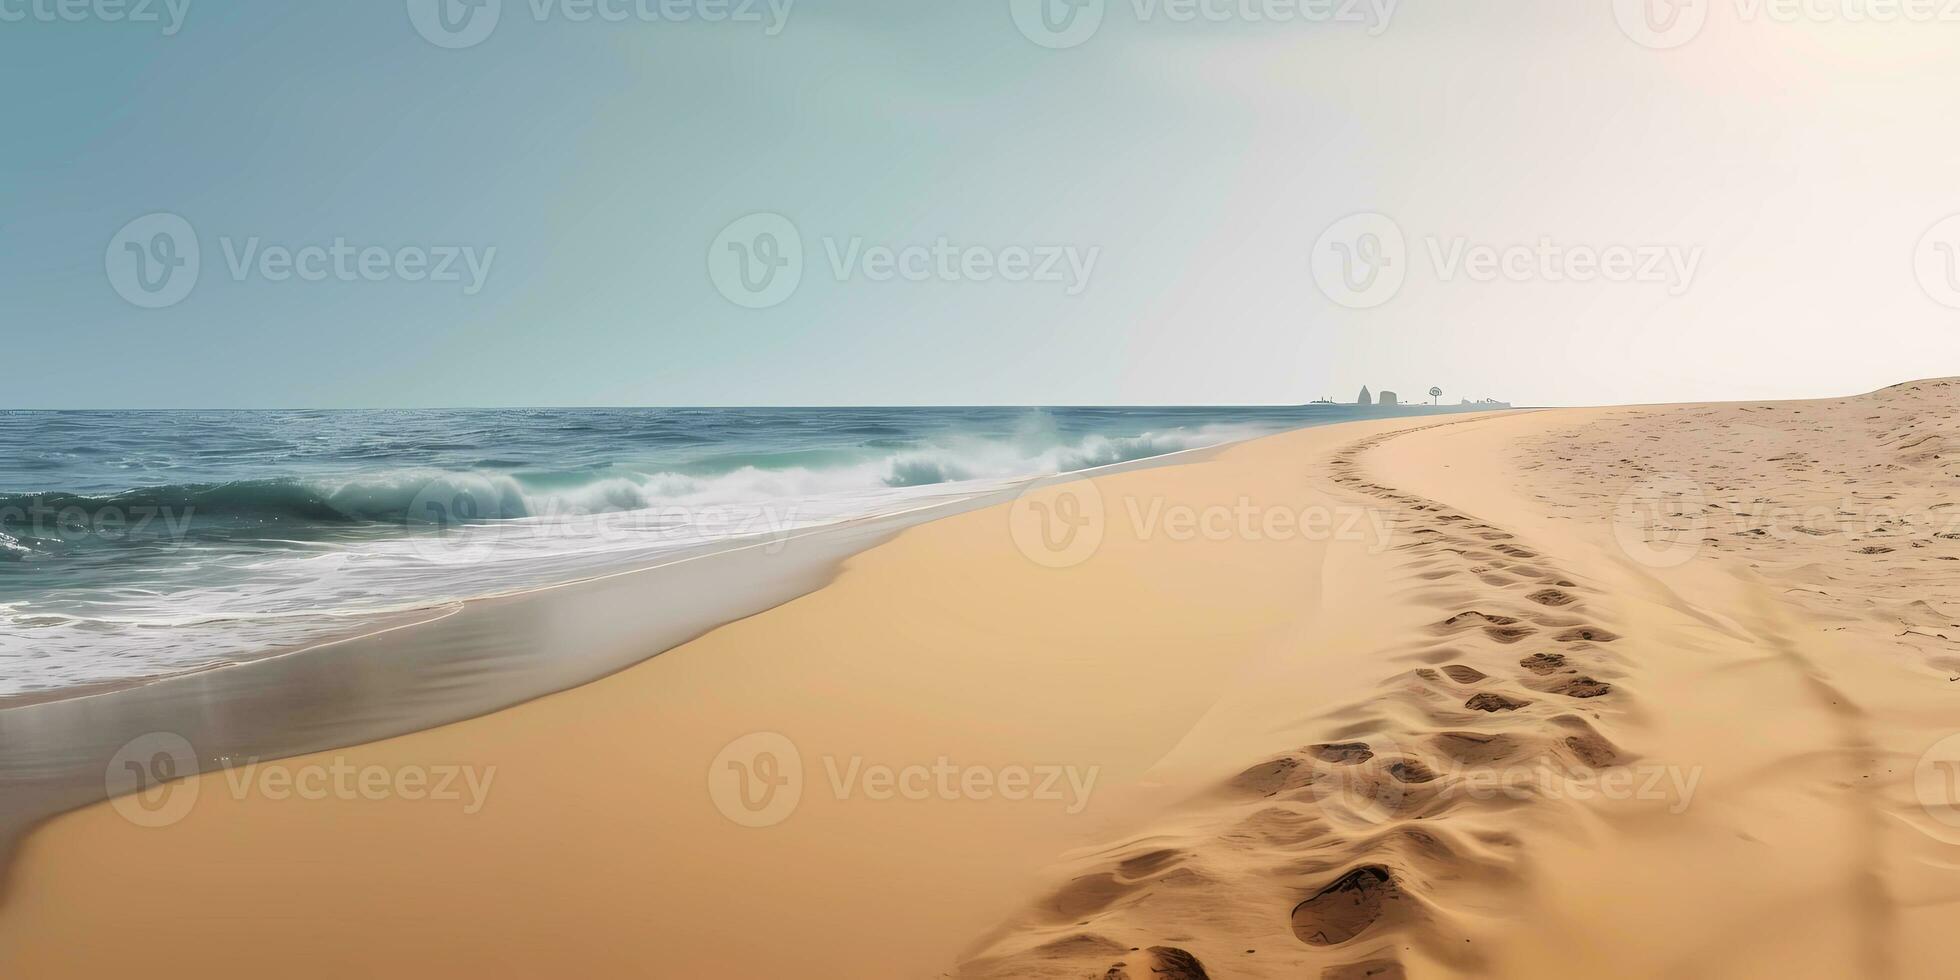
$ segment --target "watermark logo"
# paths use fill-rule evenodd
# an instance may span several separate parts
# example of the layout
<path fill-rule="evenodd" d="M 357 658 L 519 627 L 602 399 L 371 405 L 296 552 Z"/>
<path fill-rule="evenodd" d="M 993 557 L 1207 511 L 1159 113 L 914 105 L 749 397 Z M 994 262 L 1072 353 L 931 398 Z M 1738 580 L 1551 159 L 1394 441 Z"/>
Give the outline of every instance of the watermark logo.
<path fill-rule="evenodd" d="M 443 48 L 460 49 L 472 47 L 485 41 L 496 28 L 501 18 L 503 0 L 406 0 L 408 15 L 416 31 L 429 42 Z"/>
<path fill-rule="evenodd" d="M 1960 309 L 1960 213 L 1943 219 L 1928 230 L 1918 243 L 1914 253 L 1914 271 L 1919 284 L 1929 297 L 1946 307 Z"/>
<path fill-rule="evenodd" d="M 1530 244 L 1477 242 L 1467 237 L 1429 234 L 1421 237 L 1429 271 L 1439 283 L 1596 283 L 1661 286 L 1669 296 L 1685 295 L 1699 272 L 1705 252 L 1700 246 L 1665 244 L 1605 244 L 1563 241 L 1545 235 Z M 1315 283 L 1331 301 L 1352 309 L 1369 309 L 1393 300 L 1410 274 L 1413 256 L 1400 224 L 1385 215 L 1371 212 L 1347 216 L 1331 225 L 1314 244 L 1309 259 Z"/>
<path fill-rule="evenodd" d="M 741 737 L 726 745 L 715 757 L 708 772 L 709 795 L 716 808 L 729 820 L 745 827 L 758 828 L 774 826 L 788 819 L 798 807 L 802 798 L 804 774 L 800 755 L 794 743 L 782 734 L 758 731 Z"/>
<path fill-rule="evenodd" d="M 234 801 L 257 797 L 272 801 L 358 800 L 363 801 L 401 800 L 461 803 L 462 812 L 471 816 L 482 811 L 498 767 L 456 764 L 384 766 L 356 766 L 343 755 L 328 762 L 262 764 L 254 758 L 235 765 L 231 759 L 216 760 L 223 766 L 223 780 L 200 780 L 197 756 L 189 741 L 176 733 L 158 732 L 138 736 L 121 746 L 105 769 L 105 785 L 113 810 L 134 825 L 158 829 L 179 823 L 191 813 L 206 786 L 225 789 Z"/>
<path fill-rule="evenodd" d="M 1410 753 L 1393 738 L 1371 734 L 1366 740 L 1313 746 L 1307 758 L 1286 760 L 1285 767 L 1263 775 L 1281 777 L 1290 784 L 1302 780 L 1314 805 L 1339 818 L 1366 824 L 1379 824 L 1411 817 L 1438 802 L 1465 797 L 1476 801 L 1550 799 L 1632 801 L 1665 804 L 1668 814 L 1678 815 L 1688 810 L 1704 773 L 1702 767 L 1653 764 L 1626 765 L 1576 763 L 1550 757 L 1504 767 L 1457 759 L 1446 753 Z"/>
<path fill-rule="evenodd" d="M 122 745 L 109 761 L 105 770 L 105 788 L 113 809 L 126 820 L 140 827 L 158 828 L 178 823 L 192 810 L 200 794 L 200 782 L 192 777 L 200 771 L 192 745 L 180 735 L 166 732 L 155 732 L 139 736 Z"/>
<path fill-rule="evenodd" d="M 1132 532 L 1138 540 L 1203 541 L 1313 541 L 1364 542 L 1373 554 L 1387 551 L 1394 530 L 1387 512 L 1378 508 L 1348 506 L 1261 504 L 1243 495 L 1231 504 L 1213 502 L 1200 505 L 1170 501 L 1160 496 L 1125 495 L 1122 504 Z"/>
<path fill-rule="evenodd" d="M 1677 816 L 1688 810 L 1705 772 L 1704 767 L 1654 764 L 1618 765 L 1601 767 L 1575 766 L 1556 761 L 1533 765 L 1493 768 L 1451 765 L 1450 776 L 1438 792 L 1438 799 L 1449 799 L 1460 794 L 1479 801 L 1502 799 L 1525 801 L 1537 799 L 1586 801 L 1595 800 L 1665 803 L 1667 814 Z"/>
<path fill-rule="evenodd" d="M 1929 816 L 1946 826 L 1960 828 L 1960 733 L 1947 737 L 1936 743 L 1921 756 L 1914 769 L 1914 788 L 1918 801 Z"/>
<path fill-rule="evenodd" d="M 519 515 L 507 514 L 504 495 L 487 477 L 471 473 L 446 474 L 427 483 L 412 499 L 404 517 L 416 532 L 408 537 L 409 546 L 417 556 L 432 563 L 451 565 L 476 563 L 490 556 L 508 527 L 504 518 Z"/>
<path fill-rule="evenodd" d="M 732 303 L 750 309 L 764 309 L 783 303 L 796 291 L 802 280 L 804 260 L 801 234 L 793 222 L 777 212 L 758 212 L 739 218 L 722 229 L 711 244 L 708 257 L 710 277 L 719 292 Z"/>
<path fill-rule="evenodd" d="M 393 281 L 461 284 L 463 296 L 475 296 L 484 288 L 498 252 L 495 246 L 410 245 L 397 248 L 375 245 L 357 246 L 338 236 L 331 243 L 291 245 L 265 242 L 257 235 L 240 240 L 228 235 L 219 237 L 229 275 L 237 283 L 256 277 L 272 284 L 299 281 L 313 283 L 329 281 L 375 283 Z"/>
<path fill-rule="evenodd" d="M 1400 816 L 1413 787 L 1434 780 L 1437 776 L 1392 737 L 1371 734 L 1365 743 L 1343 743 L 1329 747 L 1328 753 L 1308 761 L 1307 785 L 1312 802 L 1324 811 L 1343 815 L 1367 824 L 1381 824 Z"/>
<path fill-rule="evenodd" d="M 523 0 L 521 9 L 535 23 L 558 21 L 574 24 L 677 23 L 688 22 L 761 24 L 767 37 L 775 37 L 785 29 L 796 0 Z M 471 48 L 488 39 L 502 20 L 504 0 L 406 0 L 409 18 L 417 33 L 434 45 L 449 49 Z"/>
<path fill-rule="evenodd" d="M 0 0 L 0 23 L 20 23 L 30 21 L 42 23 L 80 23 L 90 21 L 161 25 L 161 36 L 173 37 L 183 28 L 192 0 Z"/>
<path fill-rule="evenodd" d="M 1558 241 L 1545 236 L 1532 244 L 1497 245 L 1472 242 L 1461 236 L 1446 238 L 1431 235 L 1425 239 L 1431 264 L 1440 282 L 1453 282 L 1463 278 L 1476 283 L 1506 282 L 1517 283 L 1605 283 L 1661 286 L 1671 298 L 1683 295 L 1691 288 L 1705 253 L 1701 247 L 1666 244 L 1612 244 L 1603 246 Z"/>
<path fill-rule="evenodd" d="M 196 285 L 201 271 L 201 253 L 196 233 L 188 221 L 173 213 L 157 212 L 136 219 L 123 226 L 112 238 L 105 253 L 105 268 L 110 284 L 125 301 L 144 309 L 159 309 L 172 306 L 187 298 Z"/>
<path fill-rule="evenodd" d="M 1388 28 L 1399 0 L 1129 0 L 1128 6 L 1137 24 L 1165 21 L 1178 25 L 1240 23 L 1250 25 L 1288 24 L 1367 25 L 1369 36 L 1378 36 Z M 1106 0 L 1008 0 L 1012 18 L 1020 32 L 1035 44 L 1052 49 L 1073 48 L 1089 41 L 1102 26 L 1106 12 Z"/>
<path fill-rule="evenodd" d="M 1401 288 L 1407 273 L 1407 251 L 1405 238 L 1399 224 L 1385 215 L 1370 212 L 1351 215 L 1336 222 L 1323 232 L 1312 249 L 1311 262 L 1313 276 L 1322 293 L 1338 304 L 1351 309 L 1366 309 L 1379 306 L 1391 300 Z"/>
<path fill-rule="evenodd" d="M 1739 21 L 1750 23 L 1766 20 L 1783 25 L 1804 24 L 1914 24 L 1912 25 L 1960 23 L 1960 3 L 1953 0 L 1731 0 Z"/>
<path fill-rule="evenodd" d="M 1105 14 L 1105 0 L 1010 0 L 1010 11 L 1017 27 L 1026 38 L 1043 47 L 1058 50 L 1076 47 L 1090 40 L 1100 28 Z"/>
<path fill-rule="evenodd" d="M 257 279 L 270 283 L 366 282 L 461 283 L 464 296 L 474 296 L 483 289 L 496 258 L 497 248 L 442 245 L 392 247 L 355 245 L 338 236 L 329 243 L 285 244 L 267 242 L 257 235 L 240 239 L 226 234 L 218 239 L 228 276 L 234 283 Z M 191 224 L 180 216 L 160 211 L 132 221 L 114 234 L 105 252 L 105 270 L 112 288 L 131 304 L 148 309 L 165 308 L 183 301 L 197 284 L 202 270 L 200 239 Z"/>
<path fill-rule="evenodd" d="M 626 554 L 645 549 L 669 551 L 674 547 L 739 541 L 770 556 L 782 553 L 809 522 L 799 516 L 800 501 L 682 505 L 648 499 L 652 491 L 622 483 L 598 498 L 575 492 L 573 497 L 527 494 L 517 483 L 502 475 L 471 472 L 440 472 L 415 488 L 414 497 L 399 512 L 385 509 L 393 493 L 381 493 L 379 512 L 363 510 L 364 495 L 348 494 L 354 512 L 406 525 L 405 543 L 414 555 L 434 565 L 464 566 L 490 560 L 514 546 L 520 554 L 540 545 L 559 553 L 568 548 L 582 552 Z M 0 508 L 0 519 L 11 512 Z"/>
<path fill-rule="evenodd" d="M 1101 253 L 1100 246 L 1083 249 L 1073 245 L 960 245 L 941 235 L 930 243 L 877 243 L 860 236 L 822 235 L 820 239 L 825 268 L 836 282 L 979 283 L 997 281 L 1019 284 L 1058 284 L 1071 297 L 1085 291 Z M 759 309 L 782 304 L 800 286 L 806 270 L 804 238 L 796 225 L 780 214 L 765 212 L 743 216 L 722 229 L 709 244 L 708 264 L 710 279 L 725 298 L 744 308 Z"/>
<path fill-rule="evenodd" d="M 1640 564 L 1656 568 L 1672 568 L 1685 564 L 1696 556 L 1707 533 L 1706 496 L 1699 483 L 1685 474 L 1669 473 L 1642 480 L 1627 488 L 1616 500 L 1611 518 L 1614 537 L 1622 552 Z"/>
<path fill-rule="evenodd" d="M 329 800 L 378 802 L 390 800 L 458 804 L 462 814 L 474 816 L 483 810 L 499 767 L 456 764 L 382 766 L 377 764 L 358 766 L 339 754 L 329 763 L 310 762 L 302 764 L 279 763 L 263 764 L 254 759 L 224 769 L 224 782 L 232 798 L 240 801 L 255 796 L 272 802 Z"/>
<path fill-rule="evenodd" d="M 861 755 L 821 755 L 822 780 L 811 785 L 827 790 L 837 803 L 861 800 L 877 803 L 908 801 L 981 802 L 993 800 L 1060 804 L 1066 814 L 1077 815 L 1087 806 L 1101 767 L 1051 764 L 968 765 L 941 755 L 930 763 L 892 764 L 867 760 Z M 708 771 L 709 797 L 722 816 L 743 827 L 762 828 L 780 825 L 795 813 L 808 789 L 799 748 L 788 738 L 775 732 L 757 732 L 733 740 L 715 756 Z"/>
<path fill-rule="evenodd" d="M 1656 50 L 1677 48 L 1695 39 L 1702 31 L 1707 21 L 1712 0 L 1613 0 L 1615 18 L 1624 34 L 1637 43 Z"/>
<path fill-rule="evenodd" d="M 1007 510 L 1011 535 L 1021 553 L 1041 566 L 1061 568 L 1080 564 L 1095 555 L 1111 524 L 1126 521 L 1129 533 L 1137 541 L 1204 542 L 1273 542 L 1296 541 L 1359 543 L 1376 555 L 1389 549 L 1395 528 L 1387 510 L 1346 505 L 1263 503 L 1243 495 L 1232 501 L 1187 502 L 1160 495 L 1120 494 L 1115 502 L 1108 501 L 1092 481 L 1082 480 L 1057 486 L 1042 484 L 1026 489 Z"/>
<path fill-rule="evenodd" d="M 1625 36 L 1648 49 L 1667 50 L 1684 46 L 1703 33 L 1711 16 L 1721 9 L 1739 25 L 1846 25 L 1850 26 L 1951 24 L 1960 22 L 1960 3 L 1955 0 L 1730 0 L 1724 5 L 1712 0 L 1613 0 L 1614 16 Z"/>
<path fill-rule="evenodd" d="M 24 505 L 14 504 L 0 507 L 0 531 L 9 531 L 37 542 L 50 541 L 72 544 L 88 539 L 122 543 L 138 541 L 169 547 L 182 546 L 188 538 L 195 513 L 194 507 L 175 508 L 167 505 L 100 503 L 85 507 L 62 499 L 36 496 L 28 498 Z"/>
<path fill-rule="evenodd" d="M 1103 497 L 1093 481 L 1084 479 L 1051 486 L 1032 487 L 1018 496 L 1008 508 L 1010 536 L 1021 553 L 1035 563 L 1050 568 L 1066 568 L 1082 564 L 1095 554 L 1103 541 L 1106 523 Z"/>

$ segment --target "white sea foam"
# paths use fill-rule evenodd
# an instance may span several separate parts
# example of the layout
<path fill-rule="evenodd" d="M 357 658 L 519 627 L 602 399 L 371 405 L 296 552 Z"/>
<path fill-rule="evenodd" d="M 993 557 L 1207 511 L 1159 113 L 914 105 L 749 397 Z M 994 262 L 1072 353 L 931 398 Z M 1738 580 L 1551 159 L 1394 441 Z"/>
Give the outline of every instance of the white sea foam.
<path fill-rule="evenodd" d="M 328 535 L 256 540 L 253 548 L 174 541 L 168 562 L 148 580 L 105 588 L 66 590 L 48 599 L 0 606 L 0 695 L 184 671 L 369 629 L 403 615 L 669 560 L 686 551 L 721 545 L 773 548 L 795 533 L 848 520 L 970 498 L 1033 478 L 1226 442 L 1271 429 L 1218 425 L 1133 437 L 1094 436 L 1060 443 L 1036 421 L 1010 439 L 954 439 L 829 466 L 737 466 L 719 473 L 603 473 L 581 480 L 407 467 L 293 484 L 262 483 L 108 498 L 206 509 L 259 520 L 324 508 L 345 517 L 389 522 Z M 429 526 L 423 504 L 462 501 L 473 511 L 459 525 Z M 35 561 L 31 545 L 5 536 L 0 548 L 24 561 Z"/>

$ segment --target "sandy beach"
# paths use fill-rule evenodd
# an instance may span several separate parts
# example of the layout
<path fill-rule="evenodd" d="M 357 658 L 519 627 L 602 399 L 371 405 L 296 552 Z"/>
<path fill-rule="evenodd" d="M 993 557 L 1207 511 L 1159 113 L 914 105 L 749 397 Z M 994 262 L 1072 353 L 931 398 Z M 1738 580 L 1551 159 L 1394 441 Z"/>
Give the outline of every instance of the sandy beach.
<path fill-rule="evenodd" d="M 1950 977 L 1949 926 L 1960 911 L 1960 819 L 1951 778 L 1960 755 L 1960 507 L 1952 503 L 1960 382 L 1936 379 L 1843 399 L 1508 412 L 1350 422 L 1257 439 L 1188 461 L 1067 482 L 911 528 L 843 561 L 825 583 L 593 682 L 422 732 L 284 758 L 253 759 L 56 816 L 24 837 L 8 865 L 0 908 L 0 974 L 12 977 L 592 976 L 885 978 Z M 523 626 L 543 650 L 590 619 L 573 600 L 534 602 Z M 159 741 L 104 762 L 155 776 Z"/>

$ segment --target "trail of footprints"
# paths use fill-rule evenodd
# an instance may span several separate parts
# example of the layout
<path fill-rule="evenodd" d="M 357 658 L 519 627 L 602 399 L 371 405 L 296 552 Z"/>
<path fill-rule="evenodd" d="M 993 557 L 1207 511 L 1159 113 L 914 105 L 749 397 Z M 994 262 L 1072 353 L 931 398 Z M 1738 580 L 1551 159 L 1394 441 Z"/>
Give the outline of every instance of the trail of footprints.
<path fill-rule="evenodd" d="M 1535 802 L 1530 792 L 1467 792 L 1465 781 L 1498 773 L 1577 772 L 1630 761 L 1600 729 L 1614 716 L 1619 665 L 1610 651 L 1618 636 L 1588 615 L 1590 591 L 1511 534 L 1436 502 L 1373 483 L 1358 461 L 1393 433 L 1357 442 L 1333 457 L 1333 483 L 1391 511 L 1397 562 L 1409 573 L 1411 596 L 1441 613 L 1425 634 L 1384 653 L 1415 665 L 1391 679 L 1377 696 L 1326 715 L 1326 739 L 1252 766 L 1197 804 L 1196 826 L 1125 842 L 1084 861 L 1083 872 L 1033 913 L 1019 936 L 1052 937 L 1040 945 L 968 963 L 966 975 L 1147 980 L 1290 972 L 1303 962 L 1325 980 L 1403 977 L 1398 952 L 1413 946 L 1457 970 L 1476 971 L 1482 963 L 1473 944 L 1450 926 L 1449 890 L 1462 887 L 1501 887 L 1517 875 L 1517 842 L 1498 820 L 1474 818 Z M 1263 966 L 1255 943 L 1289 921 L 1293 956 Z M 1211 947 L 1242 932 L 1245 948 L 1223 963 L 1208 947 L 1206 963 L 1176 944 L 1203 935 Z"/>
<path fill-rule="evenodd" d="M 1514 793 L 1478 794 L 1450 790 L 1482 769 L 1529 772 L 1539 764 L 1559 770 L 1592 769 L 1626 762 L 1623 752 L 1601 732 L 1600 699 L 1611 695 L 1619 667 L 1608 646 L 1621 637 L 1587 617 L 1586 589 L 1510 533 L 1442 504 L 1370 481 L 1358 461 L 1393 433 L 1358 442 L 1333 458 L 1333 482 L 1391 509 L 1402 564 L 1422 583 L 1412 597 L 1449 612 L 1428 628 L 1429 637 L 1392 652 L 1418 664 L 1380 698 L 1341 713 L 1353 720 L 1335 732 L 1346 765 L 1374 765 L 1381 774 L 1343 777 L 1347 796 L 1361 786 L 1366 816 L 1381 822 L 1382 832 L 1326 854 L 1323 860 L 1345 859 L 1337 876 L 1298 903 L 1291 915 L 1295 934 L 1304 944 L 1340 947 L 1398 919 L 1408 937 L 1466 969 L 1476 967 L 1475 956 L 1454 950 L 1430 914 L 1435 882 L 1474 873 L 1496 880 L 1511 874 L 1510 840 L 1500 832 L 1461 832 L 1439 817 L 1467 808 L 1517 806 L 1529 800 Z M 1400 974 L 1399 963 L 1366 959 L 1324 969 L 1323 977 Z M 1399 837 L 1427 846 L 1382 847 Z M 1323 760 L 1326 744 L 1304 750 Z"/>

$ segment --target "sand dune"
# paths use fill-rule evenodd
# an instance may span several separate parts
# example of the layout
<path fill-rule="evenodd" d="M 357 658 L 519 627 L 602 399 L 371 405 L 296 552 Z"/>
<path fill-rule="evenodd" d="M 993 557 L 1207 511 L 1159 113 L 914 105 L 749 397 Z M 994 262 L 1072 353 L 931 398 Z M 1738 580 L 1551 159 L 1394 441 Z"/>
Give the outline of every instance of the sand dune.
<path fill-rule="evenodd" d="M 19 976 L 230 976 L 275 965 L 283 976 L 506 976 L 1164 978 L 1952 976 L 1945 931 L 1960 909 L 1960 811 L 1922 778 L 1957 728 L 1960 528 L 1946 527 L 1960 384 L 1936 380 L 1834 401 L 1562 411 L 1360 423 L 1269 437 L 1188 465 L 1113 475 L 915 528 L 849 562 L 834 584 L 599 682 L 474 720 L 319 757 L 396 767 L 436 758 L 498 765 L 501 774 L 476 817 L 369 800 L 275 801 L 225 792 L 225 773 L 203 775 L 196 810 L 164 829 L 135 828 L 105 804 L 57 818 L 26 839 L 0 911 L 0 968 Z M 1079 800 L 1010 800 L 991 789 L 886 801 L 837 793 L 828 765 L 944 759 L 989 770 L 1043 762 L 1096 777 Z M 801 756 L 802 802 L 772 826 L 740 825 L 710 788 L 731 749 L 757 734 L 785 736 Z M 1029 513 L 1089 522 L 1095 543 L 1023 535 Z"/>

